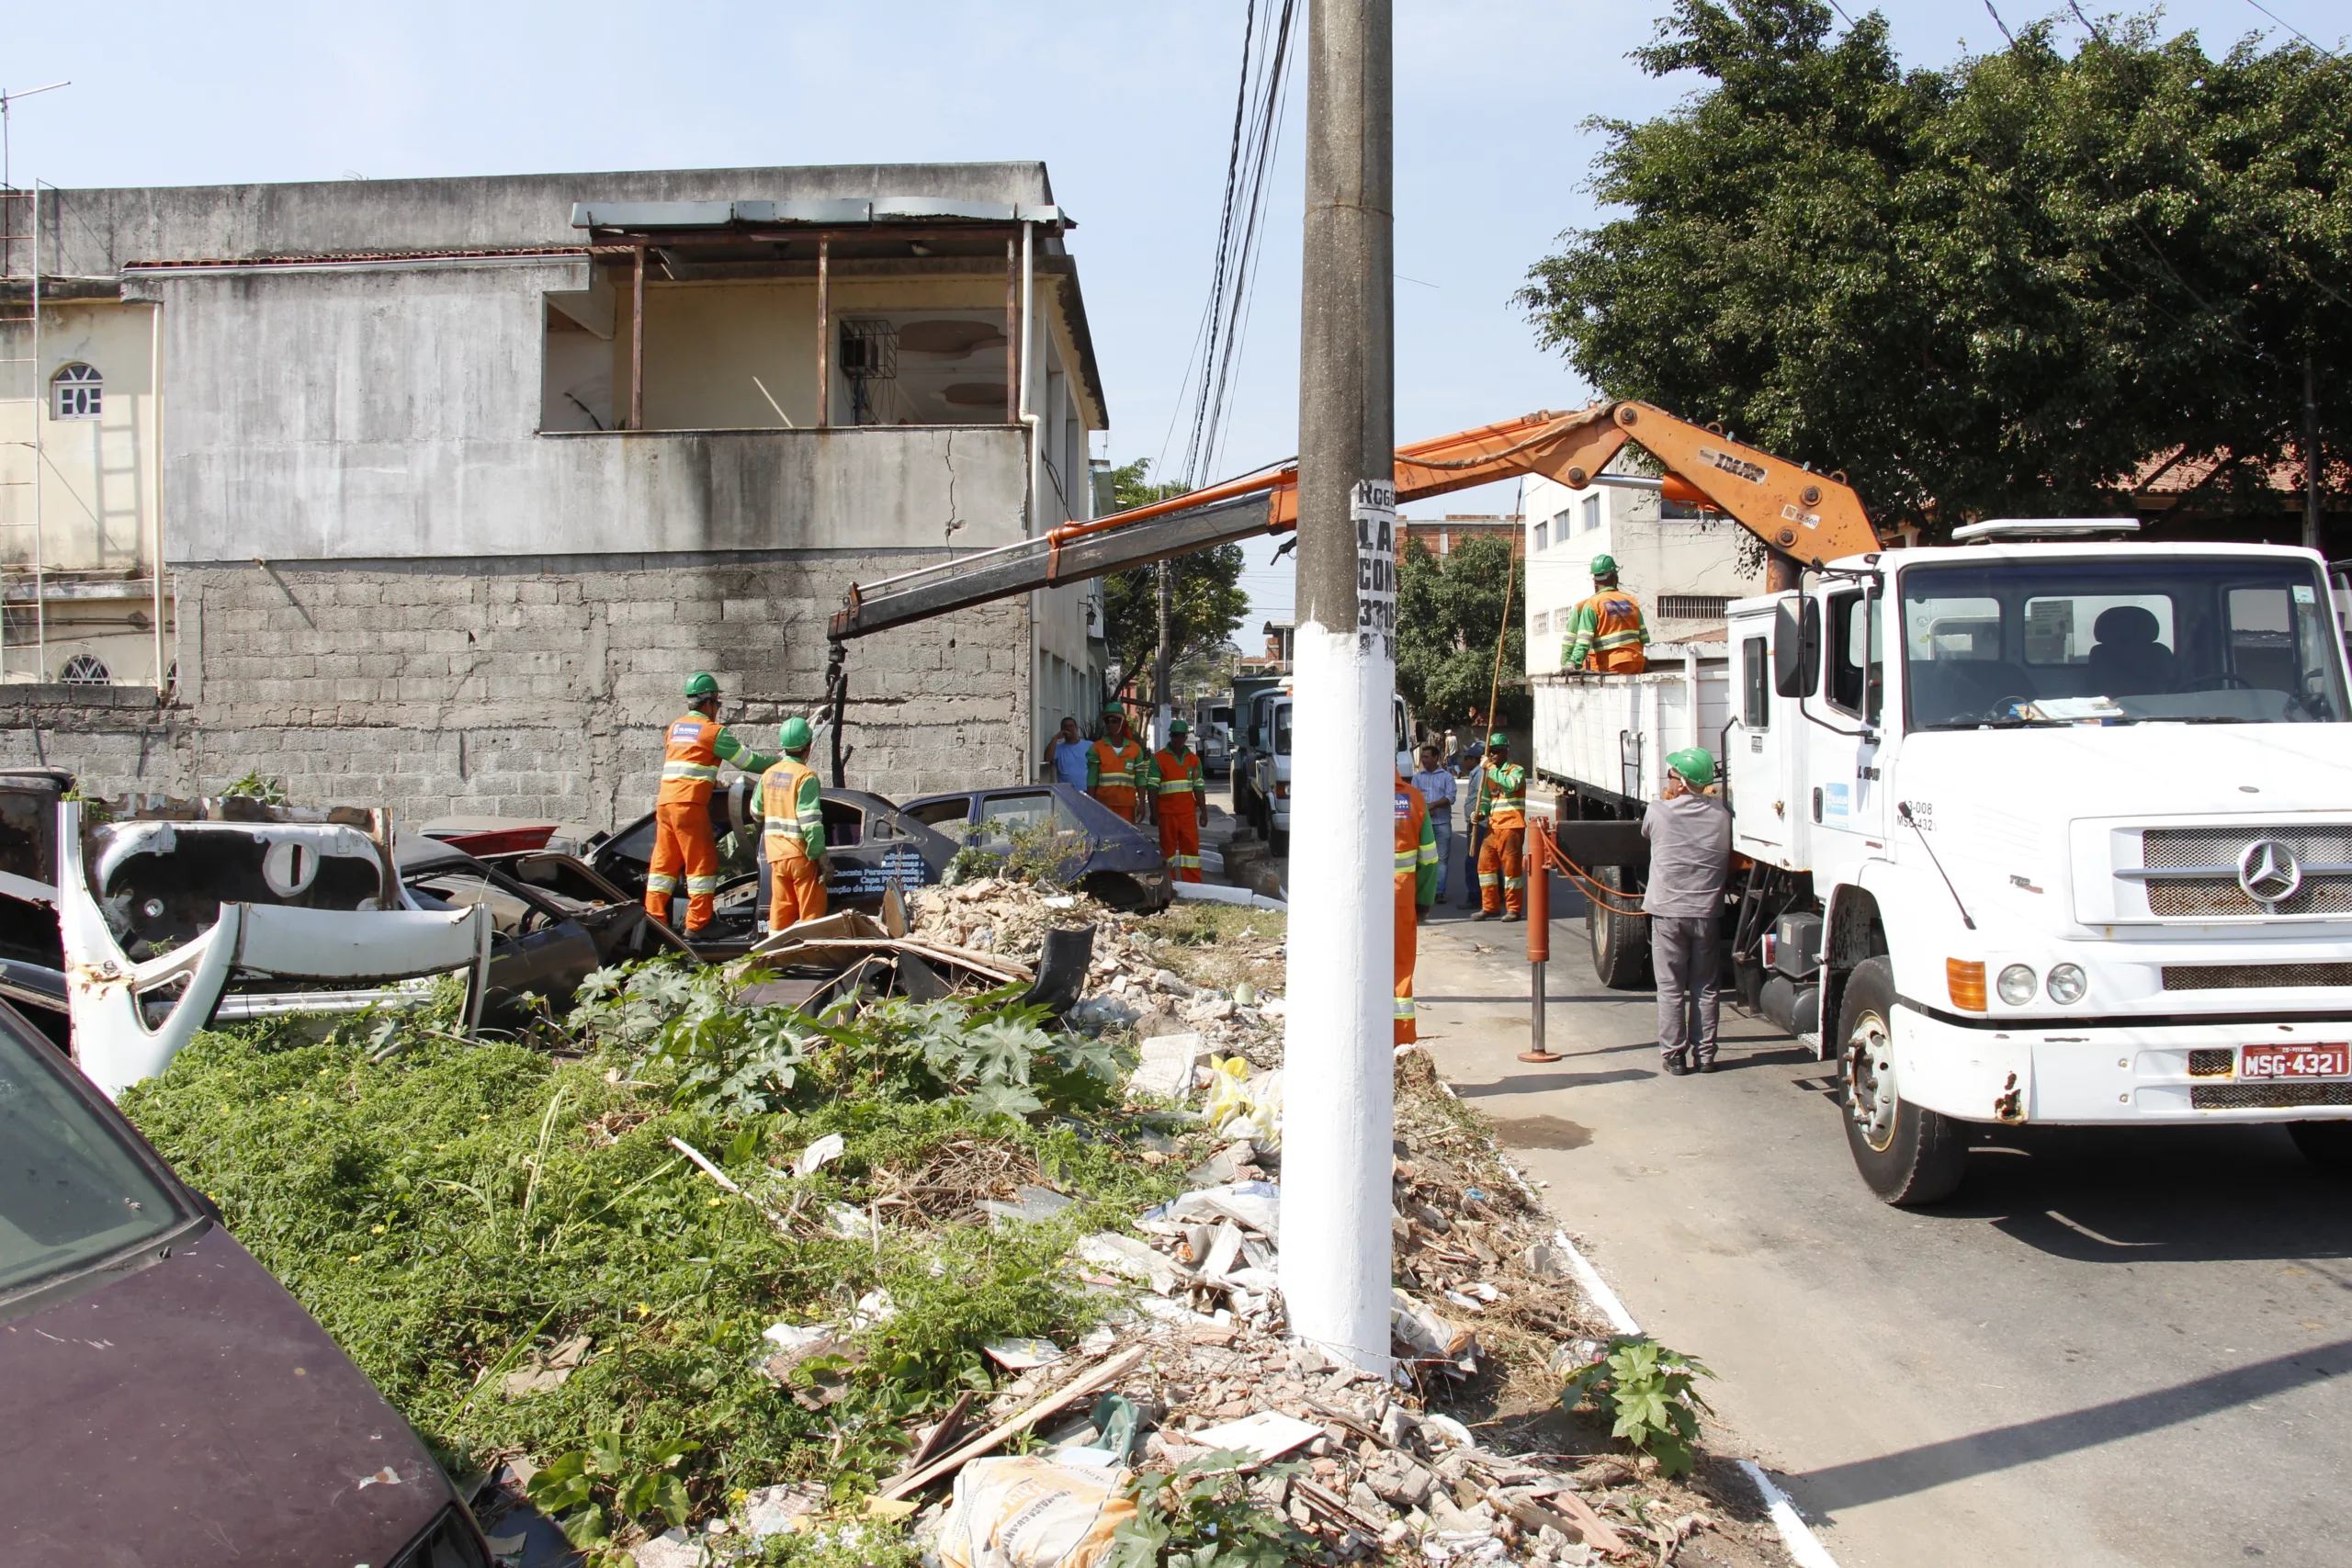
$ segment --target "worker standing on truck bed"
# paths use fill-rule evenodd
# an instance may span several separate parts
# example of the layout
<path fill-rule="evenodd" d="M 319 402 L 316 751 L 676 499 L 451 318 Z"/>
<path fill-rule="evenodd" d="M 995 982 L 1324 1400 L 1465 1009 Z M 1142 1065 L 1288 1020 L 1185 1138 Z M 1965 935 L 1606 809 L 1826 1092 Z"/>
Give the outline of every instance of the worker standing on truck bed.
<path fill-rule="evenodd" d="M 1422 915 L 1436 900 L 1440 862 L 1428 804 L 1419 790 L 1400 773 L 1396 777 L 1394 803 L 1395 840 L 1394 1043 L 1401 1045 L 1417 1041 L 1413 984 L 1418 948 L 1418 925 Z"/>
<path fill-rule="evenodd" d="M 1139 742 L 1129 735 L 1124 711 L 1114 705 L 1104 709 L 1102 735 L 1089 750 L 1087 789 L 1093 796 L 1126 820 L 1139 823 L 1144 820 L 1141 806 L 1150 773 L 1150 758 Z"/>
<path fill-rule="evenodd" d="M 1178 881 L 1197 884 L 1203 881 L 1200 848 L 1200 814 L 1203 799 L 1202 767 L 1199 756 L 1188 749 L 1189 723 L 1179 717 L 1169 725 L 1170 744 L 1153 756 L 1153 778 L 1160 846 L 1165 862 Z"/>
<path fill-rule="evenodd" d="M 1482 908 L 1473 919 L 1524 919 L 1525 874 L 1522 856 L 1526 783 L 1525 770 L 1509 761 L 1509 740 L 1504 731 L 1492 731 L 1484 754 L 1473 817 L 1485 824 L 1477 861 Z"/>
<path fill-rule="evenodd" d="M 644 904 L 654 919 L 665 920 L 683 868 L 688 900 L 684 933 L 690 940 L 704 932 L 715 917 L 715 899 L 718 880 L 718 857 L 708 807 L 722 760 L 757 776 L 779 759 L 747 747 L 718 722 L 719 691 L 714 676 L 698 671 L 684 684 L 689 711 L 668 727 L 656 811 L 656 833 Z"/>
<path fill-rule="evenodd" d="M 1650 845 L 1650 867 L 1643 905 L 1649 917 L 1658 1005 L 1657 1041 L 1665 1071 L 1675 1076 L 1713 1070 L 1717 1049 L 1720 958 L 1716 934 L 1729 868 L 1733 836 L 1730 811 L 1720 797 L 1708 793 L 1715 779 L 1714 758 L 1704 749 L 1691 748 L 1669 753 L 1662 799 L 1646 809 L 1641 830 Z"/>
<path fill-rule="evenodd" d="M 814 735 L 807 719 L 796 716 L 783 723 L 779 739 L 785 756 L 763 773 L 762 794 L 764 852 L 770 867 L 769 931 L 777 933 L 800 921 L 818 919 L 826 914 L 828 863 L 819 776 L 806 761 Z"/>
<path fill-rule="evenodd" d="M 1650 638 L 1638 603 L 1618 586 L 1618 568 L 1611 555 L 1596 554 L 1589 565 L 1596 591 L 1577 606 L 1561 665 L 1564 670 L 1591 670 L 1605 673 L 1642 673 L 1646 666 L 1645 648 Z"/>

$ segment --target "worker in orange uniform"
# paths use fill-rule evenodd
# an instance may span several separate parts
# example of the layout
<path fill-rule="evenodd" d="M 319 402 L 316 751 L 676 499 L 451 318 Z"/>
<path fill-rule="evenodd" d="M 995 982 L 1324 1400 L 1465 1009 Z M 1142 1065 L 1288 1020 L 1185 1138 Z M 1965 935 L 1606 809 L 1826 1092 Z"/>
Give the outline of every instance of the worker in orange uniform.
<path fill-rule="evenodd" d="M 778 759 L 746 746 L 718 722 L 719 693 L 715 677 L 700 671 L 690 676 L 684 688 L 690 710 L 669 727 L 656 811 L 656 833 L 644 904 L 651 917 L 665 921 L 683 869 L 688 901 L 684 934 L 690 940 L 702 933 L 714 919 L 719 862 L 708 808 L 722 760 L 756 775 L 774 765 Z"/>
<path fill-rule="evenodd" d="M 1396 776 L 1395 796 L 1395 962 L 1394 1043 L 1404 1044 L 1417 1041 L 1413 982 L 1417 960 L 1418 925 L 1423 913 L 1435 903 L 1441 864 L 1431 818 L 1423 794 L 1401 773 Z"/>
<path fill-rule="evenodd" d="M 1093 743 L 1088 757 L 1088 792 L 1125 819 L 1139 823 L 1144 820 L 1142 807 L 1150 770 L 1150 757 L 1142 745 L 1129 734 L 1124 711 L 1114 705 L 1104 709 L 1102 737 Z"/>
<path fill-rule="evenodd" d="M 1569 639 L 1563 651 L 1563 670 L 1590 670 L 1605 673 L 1640 673 L 1645 671 L 1648 634 L 1638 603 L 1618 586 L 1618 567 L 1610 555 L 1595 555 L 1590 564 L 1595 592 L 1576 609 Z"/>
<path fill-rule="evenodd" d="M 1199 756 L 1188 750 L 1189 724 L 1179 717 L 1169 726 L 1170 744 L 1153 756 L 1153 778 L 1160 845 L 1164 860 L 1178 881 L 1197 884 L 1203 881 L 1200 850 L 1200 815 L 1203 798 L 1202 766 Z"/>
<path fill-rule="evenodd" d="M 806 761 L 814 738 L 808 720 L 796 716 L 783 723 L 778 739 L 785 756 L 763 773 L 762 793 L 763 839 L 770 871 L 769 931 L 777 933 L 798 922 L 821 918 L 827 911 L 827 876 L 829 872 L 819 777 Z"/>
<path fill-rule="evenodd" d="M 1502 731 L 1494 731 L 1487 748 L 1474 805 L 1474 818 L 1486 828 L 1476 861 L 1482 908 L 1473 919 L 1524 919 L 1525 883 L 1522 852 L 1525 824 L 1526 774 L 1524 769 L 1510 761 L 1508 738 Z"/>

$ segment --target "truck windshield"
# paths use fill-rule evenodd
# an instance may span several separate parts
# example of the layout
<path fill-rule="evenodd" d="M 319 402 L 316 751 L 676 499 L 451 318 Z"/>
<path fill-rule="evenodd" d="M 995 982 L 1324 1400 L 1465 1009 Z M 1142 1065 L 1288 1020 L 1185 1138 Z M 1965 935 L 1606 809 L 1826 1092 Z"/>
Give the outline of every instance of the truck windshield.
<path fill-rule="evenodd" d="M 172 1196 L 96 1114 L 60 1081 L 63 1069 L 16 1029 L 0 1026 L 0 1296 L 124 1252 L 182 1223 L 183 1215 Z"/>
<path fill-rule="evenodd" d="M 2313 567 L 2294 558 L 2153 556 L 2141 559 L 2035 559 L 1914 568 L 1903 573 L 1901 593 L 1908 728 L 1915 730 L 2098 722 L 2263 723 L 2345 721 L 2347 708 L 2326 589 Z"/>

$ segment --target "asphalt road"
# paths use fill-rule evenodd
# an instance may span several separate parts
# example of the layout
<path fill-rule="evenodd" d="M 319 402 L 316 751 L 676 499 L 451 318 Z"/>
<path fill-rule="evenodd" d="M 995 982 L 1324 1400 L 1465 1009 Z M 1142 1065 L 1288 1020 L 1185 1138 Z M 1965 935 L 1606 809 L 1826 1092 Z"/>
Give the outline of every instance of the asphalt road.
<path fill-rule="evenodd" d="M 1884 1207 L 1861 1184 L 1848 1156 L 1826 1068 L 1764 1024 L 1726 1010 L 1721 1070 L 1677 1079 L 1657 1071 L 1650 996 L 1603 992 L 1592 976 L 1580 919 L 1555 921 L 1546 1026 L 1557 1065 L 1522 1065 L 1529 1012 L 1524 925 L 1473 924 L 1451 908 L 1422 931 L 1421 1032 L 1447 1079 L 1491 1117 L 1646 1332 L 1710 1363 L 1722 1445 L 1773 1469 L 1844 1568 L 2172 1565 L 2352 1563 L 2352 1183 L 2314 1174 L 2277 1130 L 2016 1131 L 1976 1151 L 1957 1198 L 1922 1213 Z"/>

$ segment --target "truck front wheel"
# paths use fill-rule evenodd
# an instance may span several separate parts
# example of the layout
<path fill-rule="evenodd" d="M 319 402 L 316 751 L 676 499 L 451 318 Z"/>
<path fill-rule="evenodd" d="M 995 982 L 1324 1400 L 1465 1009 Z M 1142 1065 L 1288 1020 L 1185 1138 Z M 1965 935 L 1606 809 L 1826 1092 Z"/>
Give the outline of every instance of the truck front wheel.
<path fill-rule="evenodd" d="M 1857 965 L 1846 984 L 1838 1026 L 1843 1052 L 1841 1072 L 1847 1137 L 1858 1169 L 1870 1189 L 1885 1202 L 1904 1206 L 1931 1203 L 1951 1194 L 1964 1175 L 1967 1141 L 1962 1128 L 1951 1119 L 1902 1100 L 1896 1081 L 1890 1021 L 1895 998 L 1890 960 L 1881 955 Z"/>

